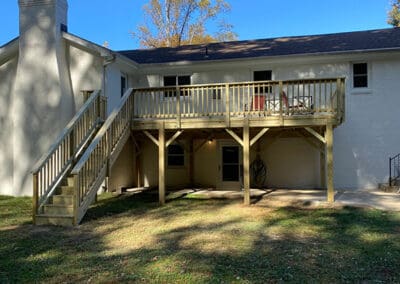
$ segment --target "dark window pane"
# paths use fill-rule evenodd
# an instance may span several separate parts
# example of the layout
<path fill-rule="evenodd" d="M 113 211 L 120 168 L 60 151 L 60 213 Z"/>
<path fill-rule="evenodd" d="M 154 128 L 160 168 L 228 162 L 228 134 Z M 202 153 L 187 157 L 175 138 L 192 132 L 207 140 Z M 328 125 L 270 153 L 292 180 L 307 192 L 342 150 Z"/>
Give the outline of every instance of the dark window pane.
<path fill-rule="evenodd" d="M 184 149 L 180 145 L 174 144 L 169 146 L 168 147 L 168 152 L 169 156 L 171 154 L 179 154 L 183 155 L 184 153 Z"/>
<path fill-rule="evenodd" d="M 181 156 L 178 155 L 174 156 L 168 156 L 168 166 L 184 166 L 184 156 Z"/>
<path fill-rule="evenodd" d="M 266 70 L 264 71 L 254 71 L 254 81 L 267 81 L 272 79 L 272 71 L 270 70 Z"/>
<path fill-rule="evenodd" d="M 223 163 L 239 163 L 239 151 L 238 147 L 234 146 L 230 147 L 223 147 Z"/>
<path fill-rule="evenodd" d="M 176 76 L 164 76 L 164 86 L 175 86 L 176 84 Z"/>
<path fill-rule="evenodd" d="M 364 87 L 368 87 L 368 80 L 367 76 L 354 76 L 353 82 L 354 80 L 354 86 L 355 88 Z"/>
<path fill-rule="evenodd" d="M 267 81 L 272 80 L 272 72 L 271 70 L 267 70 L 265 71 L 254 71 L 253 77 L 254 79 L 254 81 Z M 256 94 L 261 93 L 271 92 L 272 90 L 270 86 L 268 87 L 255 87 L 255 92 Z"/>
<path fill-rule="evenodd" d="M 190 76 L 179 76 L 178 79 L 178 85 L 190 85 L 191 83 L 191 81 Z"/>
<path fill-rule="evenodd" d="M 167 152 L 168 153 L 167 162 L 168 166 L 184 166 L 184 148 L 178 144 L 174 144 L 169 146 L 168 145 Z"/>
<path fill-rule="evenodd" d="M 239 169 L 238 165 L 224 165 L 223 168 L 223 181 L 239 181 Z"/>
<path fill-rule="evenodd" d="M 221 99 L 221 89 L 213 89 L 213 99 Z"/>
<path fill-rule="evenodd" d="M 368 73 L 367 70 L 367 63 L 356 63 L 358 64 L 353 64 L 353 74 L 356 75 L 362 74 L 364 75 Z"/>
<path fill-rule="evenodd" d="M 121 97 L 122 97 L 126 90 L 126 79 L 125 77 L 121 77 Z"/>

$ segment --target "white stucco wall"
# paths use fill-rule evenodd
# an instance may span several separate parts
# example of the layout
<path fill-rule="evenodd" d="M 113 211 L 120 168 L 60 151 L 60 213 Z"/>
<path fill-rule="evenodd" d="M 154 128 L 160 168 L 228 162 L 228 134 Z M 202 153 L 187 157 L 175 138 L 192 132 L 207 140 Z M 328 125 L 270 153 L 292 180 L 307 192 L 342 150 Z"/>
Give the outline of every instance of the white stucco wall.
<path fill-rule="evenodd" d="M 398 131 L 400 127 L 400 122 L 397 117 L 398 107 L 400 103 L 400 82 L 397 77 L 400 72 L 400 61 L 398 55 L 387 59 L 369 61 L 370 67 L 370 79 L 371 89 L 361 93 L 351 88 L 351 80 L 348 80 L 346 96 L 346 121 L 334 131 L 335 185 L 339 187 L 354 188 L 375 188 L 378 183 L 388 182 L 388 158 L 400 152 L 400 135 Z"/>
<path fill-rule="evenodd" d="M 13 195 L 13 145 L 12 141 L 13 125 L 10 106 L 11 102 L 12 91 L 15 80 L 18 60 L 18 56 L 14 57 L 0 66 L 0 146 L 0 163 L 1 167 L 0 174 L 0 194 L 7 195 Z"/>
<path fill-rule="evenodd" d="M 268 138 L 263 138 L 259 141 L 260 157 L 267 168 L 266 186 L 271 187 L 300 188 L 321 188 L 319 152 L 305 141 L 300 138 L 281 138 L 270 144 Z M 200 139 L 194 140 L 194 150 L 202 145 L 194 155 L 194 185 L 202 187 L 222 188 L 221 179 L 221 162 L 220 143 L 225 143 L 230 140 L 233 145 L 239 145 L 227 136 L 227 139 L 219 140 L 214 139 L 211 143 L 205 143 Z M 142 167 L 145 186 L 156 186 L 158 183 L 158 165 L 157 148 L 150 143 L 144 143 L 142 158 Z M 177 169 L 167 167 L 166 176 L 166 181 L 167 187 L 172 188 L 187 186 L 190 182 L 189 177 L 189 169 L 186 162 L 185 167 Z M 251 163 L 255 160 L 257 153 L 256 147 L 252 147 L 251 152 Z M 188 153 L 185 151 L 185 158 L 188 159 Z"/>
<path fill-rule="evenodd" d="M 82 90 L 98 90 L 102 89 L 103 75 L 103 59 L 99 56 L 94 55 L 94 54 L 79 48 L 69 45 L 69 61 L 68 59 L 71 82 L 75 101 L 76 111 L 83 105 L 83 99 Z"/>

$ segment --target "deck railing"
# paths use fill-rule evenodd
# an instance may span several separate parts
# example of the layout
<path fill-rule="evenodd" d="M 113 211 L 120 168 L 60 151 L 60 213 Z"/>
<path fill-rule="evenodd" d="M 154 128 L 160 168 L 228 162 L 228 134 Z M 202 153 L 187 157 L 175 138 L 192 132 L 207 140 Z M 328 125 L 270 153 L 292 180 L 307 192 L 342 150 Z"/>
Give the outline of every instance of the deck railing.
<path fill-rule="evenodd" d="M 310 79 L 279 81 L 268 81 L 183 86 L 134 89 L 134 119 L 172 119 L 227 116 L 227 117 L 244 116 L 274 116 L 328 114 L 343 118 L 344 112 L 344 78 L 327 78 L 323 79 Z"/>
<path fill-rule="evenodd" d="M 55 142 L 36 164 L 32 172 L 33 176 L 33 211 L 36 215 L 42 206 L 58 185 L 64 175 L 70 168 L 85 143 L 96 128 L 101 120 L 105 121 L 106 113 L 106 98 L 102 96 L 100 91 L 95 91 L 67 125 Z"/>
<path fill-rule="evenodd" d="M 119 105 L 109 116 L 103 125 L 99 130 L 95 137 L 71 172 L 71 174 L 74 178 L 75 196 L 74 206 L 75 218 L 75 224 L 79 223 L 95 195 L 113 162 L 121 150 L 130 134 L 130 125 L 132 117 L 133 103 L 132 89 L 128 89 L 125 93 Z"/>

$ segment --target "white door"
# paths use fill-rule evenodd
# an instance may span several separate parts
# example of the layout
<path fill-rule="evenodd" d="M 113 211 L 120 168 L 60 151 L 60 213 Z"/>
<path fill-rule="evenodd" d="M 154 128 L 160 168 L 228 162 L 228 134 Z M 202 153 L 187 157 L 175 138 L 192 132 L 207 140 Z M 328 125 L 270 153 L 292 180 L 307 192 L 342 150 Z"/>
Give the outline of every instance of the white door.
<path fill-rule="evenodd" d="M 231 190 L 241 190 L 241 179 L 242 155 L 241 146 L 233 142 L 221 142 L 219 149 L 219 175 L 218 188 L 222 189 Z"/>

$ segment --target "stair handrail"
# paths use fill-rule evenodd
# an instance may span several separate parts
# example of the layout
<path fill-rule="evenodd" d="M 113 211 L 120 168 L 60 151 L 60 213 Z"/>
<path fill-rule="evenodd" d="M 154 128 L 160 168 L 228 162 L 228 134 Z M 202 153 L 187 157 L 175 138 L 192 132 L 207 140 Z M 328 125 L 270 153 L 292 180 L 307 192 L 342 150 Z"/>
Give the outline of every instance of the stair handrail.
<path fill-rule="evenodd" d="M 69 170 L 74 160 L 82 149 L 82 147 L 101 120 L 105 121 L 106 115 L 106 97 L 102 96 L 100 90 L 94 92 L 69 122 L 46 153 L 45 152 L 34 166 L 31 172 L 33 176 L 33 215 L 35 216 L 43 205 L 54 191 L 67 171 Z"/>
<path fill-rule="evenodd" d="M 389 157 L 389 186 L 393 186 L 393 182 L 400 178 L 400 153 L 392 157 Z M 395 167 L 396 169 L 396 176 L 394 173 Z"/>
<path fill-rule="evenodd" d="M 87 208 L 91 203 L 91 199 L 97 191 L 111 166 L 109 163 L 110 158 L 118 144 L 122 140 L 123 136 L 130 133 L 130 129 L 133 112 L 133 89 L 129 88 L 124 94 L 117 108 L 114 109 L 97 133 L 92 141 L 72 170 L 71 173 L 74 179 L 75 196 L 74 201 L 74 225 L 78 224 L 82 218 Z"/>

